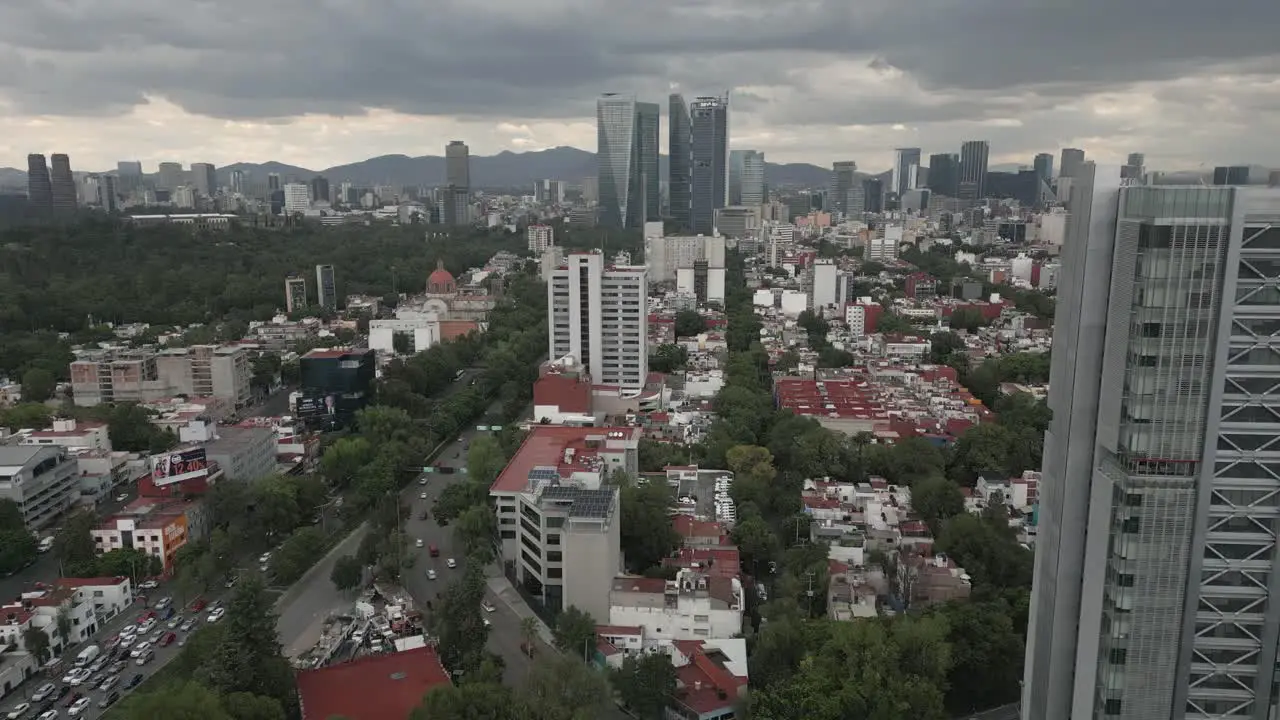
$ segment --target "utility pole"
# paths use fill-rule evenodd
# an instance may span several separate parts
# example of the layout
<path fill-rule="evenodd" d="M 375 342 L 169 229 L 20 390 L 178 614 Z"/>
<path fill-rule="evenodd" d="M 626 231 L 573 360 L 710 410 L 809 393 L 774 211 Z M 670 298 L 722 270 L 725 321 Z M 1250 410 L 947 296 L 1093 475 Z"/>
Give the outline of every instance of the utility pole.
<path fill-rule="evenodd" d="M 808 615 L 812 618 L 812 603 L 814 595 L 813 586 L 813 581 L 814 575 L 811 571 L 806 573 L 808 584 L 808 588 L 806 592 L 808 609 Z"/>

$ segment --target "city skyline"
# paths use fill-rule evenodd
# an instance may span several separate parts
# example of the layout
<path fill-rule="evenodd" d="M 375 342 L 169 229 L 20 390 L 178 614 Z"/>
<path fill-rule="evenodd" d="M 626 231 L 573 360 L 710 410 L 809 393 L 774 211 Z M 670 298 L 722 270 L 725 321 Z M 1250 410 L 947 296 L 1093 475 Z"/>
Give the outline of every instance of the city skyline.
<path fill-rule="evenodd" d="M 1012 13 L 1012 0 L 921 12 L 907 4 L 863 12 L 793 4 L 739 3 L 657 9 L 596 6 L 572 23 L 548 22 L 555 10 L 546 0 L 508 9 L 405 9 L 393 15 L 291 4 L 210 8 L 180 1 L 163 9 L 80 7 L 74 15 L 38 3 L 0 11 L 0 45 L 21 69 L 0 82 L 0 165 L 20 168 L 27 152 L 67 152 L 83 167 L 103 171 L 123 157 L 153 163 L 177 156 L 223 165 L 256 158 L 321 168 L 387 153 L 428 154 L 450 138 L 465 138 L 476 155 L 565 145 L 591 149 L 594 132 L 591 104 L 600 91 L 618 91 L 659 103 L 672 88 L 733 88 L 735 149 L 757 149 L 776 161 L 821 164 L 852 157 L 863 167 L 888 168 L 896 146 L 948 151 L 974 136 L 991 140 L 991 164 L 1014 162 L 1060 147 L 1082 147 L 1101 162 L 1122 162 L 1136 147 L 1146 153 L 1147 166 L 1171 169 L 1250 162 L 1280 165 L 1280 139 L 1266 129 L 1267 109 L 1280 103 L 1280 87 L 1264 74 L 1276 52 L 1261 34 L 1280 11 L 1274 4 L 1251 0 L 1246 21 L 1187 3 L 1166 4 L 1156 18 L 1130 7 L 1079 7 L 1067 18 L 1031 11 Z M 468 71 L 460 76 L 417 72 L 442 59 Z M 1201 38 L 1189 63 L 1185 47 L 1166 40 L 1194 33 Z M 1145 27 L 1140 42 L 1123 28 Z M 275 56 L 303 59 L 295 63 L 272 63 Z M 974 41 L 998 32 L 1003 42 Z"/>

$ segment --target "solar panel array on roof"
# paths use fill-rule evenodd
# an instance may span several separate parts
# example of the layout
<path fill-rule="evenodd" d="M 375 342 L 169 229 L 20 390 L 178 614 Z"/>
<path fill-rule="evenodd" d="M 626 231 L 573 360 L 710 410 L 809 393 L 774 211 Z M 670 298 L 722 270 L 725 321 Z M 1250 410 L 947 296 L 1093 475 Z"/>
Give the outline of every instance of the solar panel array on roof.
<path fill-rule="evenodd" d="M 557 468 L 546 466 L 536 466 L 529 471 L 527 479 L 527 487 L 535 491 L 539 489 L 557 485 L 561 479 Z"/>
<path fill-rule="evenodd" d="M 570 510 L 570 516 L 592 518 L 608 518 L 613 504 L 614 490 L 599 489 L 601 490 L 580 490 Z"/>

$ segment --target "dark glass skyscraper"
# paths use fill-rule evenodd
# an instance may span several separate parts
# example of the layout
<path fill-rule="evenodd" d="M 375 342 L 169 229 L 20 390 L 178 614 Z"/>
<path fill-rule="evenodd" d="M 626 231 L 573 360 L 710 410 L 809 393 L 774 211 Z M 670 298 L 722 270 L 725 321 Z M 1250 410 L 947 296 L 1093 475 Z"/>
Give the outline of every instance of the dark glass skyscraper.
<path fill-rule="evenodd" d="M 668 194 L 671 217 L 684 229 L 690 228 L 691 190 L 692 131 L 689 107 L 681 94 L 670 94 L 669 99 L 668 147 L 669 161 Z"/>
<path fill-rule="evenodd" d="M 691 230 L 696 233 L 708 235 L 714 233 L 715 211 L 727 205 L 728 194 L 729 154 L 728 150 L 729 106 L 728 97 L 699 97 L 692 104 L 690 109 L 692 133 L 691 200 Z"/>
<path fill-rule="evenodd" d="M 973 200 L 979 200 L 985 197 L 989 154 L 989 142 L 980 140 L 972 140 L 963 143 L 960 156 L 959 188 L 959 198 Z"/>
<path fill-rule="evenodd" d="M 31 205 L 36 208 L 43 210 L 48 210 L 52 208 L 52 193 L 50 175 L 45 156 L 41 154 L 28 154 L 28 198 Z"/>
<path fill-rule="evenodd" d="M 959 175 L 959 159 L 957 155 L 951 153 L 931 154 L 928 175 L 928 187 L 932 193 L 948 197 L 956 197 L 958 193 Z"/>
<path fill-rule="evenodd" d="M 61 212 L 72 211 L 77 207 L 77 195 L 75 181 L 70 166 L 68 154 L 53 154 L 51 158 L 50 179 L 52 198 L 52 205 L 55 211 Z"/>
<path fill-rule="evenodd" d="M 1085 160 L 1085 153 L 1083 150 L 1074 148 L 1064 148 L 1061 152 L 1061 159 L 1059 165 L 1059 177 L 1076 177 L 1082 166 Z"/>
<path fill-rule="evenodd" d="M 1040 153 L 1035 156 L 1033 163 L 1033 167 L 1038 177 L 1044 182 L 1049 183 L 1053 176 L 1053 170 L 1054 160 L 1052 155 L 1048 153 Z"/>

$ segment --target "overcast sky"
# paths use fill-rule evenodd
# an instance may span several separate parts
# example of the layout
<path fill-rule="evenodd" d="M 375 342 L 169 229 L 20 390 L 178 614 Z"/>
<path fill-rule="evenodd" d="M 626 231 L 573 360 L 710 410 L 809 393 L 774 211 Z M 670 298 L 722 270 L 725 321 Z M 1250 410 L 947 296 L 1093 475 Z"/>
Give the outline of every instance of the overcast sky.
<path fill-rule="evenodd" d="M 477 155 L 569 145 L 595 150 L 594 99 L 600 92 L 628 92 L 663 105 L 673 86 L 692 96 L 733 90 L 732 146 L 762 150 L 770 161 L 819 163 L 853 159 L 865 170 L 887 169 L 894 146 L 920 146 L 925 153 L 957 151 L 963 139 L 989 139 L 992 163 L 1030 163 L 1034 153 L 1076 145 L 1100 162 L 1120 162 L 1129 151 L 1146 152 L 1148 166 L 1173 170 L 1228 163 L 1280 164 L 1280 0 L 1264 0 L 757 0 L 130 0 L 0 0 L 0 164 L 24 168 L 27 152 L 68 152 L 76 169 L 104 171 L 122 159 L 140 159 L 150 173 L 161 160 L 216 163 L 276 160 L 316 169 L 390 153 L 441 155 L 448 139 L 463 139 Z"/>

